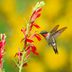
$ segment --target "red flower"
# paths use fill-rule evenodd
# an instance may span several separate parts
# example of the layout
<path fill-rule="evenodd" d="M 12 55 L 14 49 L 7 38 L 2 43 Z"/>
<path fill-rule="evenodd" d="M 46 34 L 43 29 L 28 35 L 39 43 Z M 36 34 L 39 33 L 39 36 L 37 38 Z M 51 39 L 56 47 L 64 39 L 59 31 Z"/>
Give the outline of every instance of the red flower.
<path fill-rule="evenodd" d="M 40 17 L 41 14 L 39 13 L 42 9 L 43 8 L 38 8 L 38 9 L 34 11 L 30 19 L 31 22 L 33 22 L 39 17 Z"/>
<path fill-rule="evenodd" d="M 35 41 L 32 40 L 27 38 L 26 41 L 27 42 L 31 43 Z"/>
<path fill-rule="evenodd" d="M 0 69 L 2 66 L 2 62 L 4 50 L 4 48 L 6 41 L 5 42 L 6 35 L 4 34 L 0 34 L 1 39 L 0 44 Z"/>
<path fill-rule="evenodd" d="M 28 54 L 30 54 L 30 52 L 31 52 L 36 55 L 38 55 L 38 52 L 36 52 L 36 47 L 33 45 L 29 46 L 28 47 L 26 50 L 27 52 L 29 50 Z"/>
<path fill-rule="evenodd" d="M 17 55 L 18 57 L 19 62 L 21 60 L 22 52 L 21 53 L 20 49 L 18 49 L 18 53 L 15 54 L 15 58 Z"/>
<path fill-rule="evenodd" d="M 31 50 L 35 55 L 39 55 L 38 54 L 36 51 L 36 47 L 35 46 L 31 46 L 32 50 Z"/>
<path fill-rule="evenodd" d="M 0 40 L 0 48 L 2 48 L 3 44 Z"/>
<path fill-rule="evenodd" d="M 35 26 L 36 28 L 40 28 L 40 26 L 33 22 L 32 22 L 30 26 L 30 30 L 32 30 L 32 27 Z"/>
<path fill-rule="evenodd" d="M 40 42 L 41 38 L 39 34 L 35 34 L 35 36 Z"/>
<path fill-rule="evenodd" d="M 41 36 L 38 34 L 34 33 L 30 38 L 32 38 L 36 37 L 38 40 L 39 42 L 41 40 Z"/>
<path fill-rule="evenodd" d="M 27 42 L 31 43 L 35 41 L 32 40 L 27 38 L 26 41 Z M 25 38 L 24 38 L 20 41 L 22 42 Z"/>
<path fill-rule="evenodd" d="M 33 22 L 33 26 L 37 27 L 35 28 L 40 28 L 40 26 L 34 23 Z"/>
<path fill-rule="evenodd" d="M 1 53 L 0 56 L 0 61 L 2 59 L 3 55 Z"/>

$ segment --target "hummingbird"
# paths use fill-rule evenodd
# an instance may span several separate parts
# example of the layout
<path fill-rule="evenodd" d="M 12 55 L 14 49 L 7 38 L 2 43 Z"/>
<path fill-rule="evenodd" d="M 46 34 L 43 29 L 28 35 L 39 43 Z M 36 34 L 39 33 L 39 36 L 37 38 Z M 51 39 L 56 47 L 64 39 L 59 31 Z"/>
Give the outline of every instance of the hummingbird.
<path fill-rule="evenodd" d="M 68 28 L 66 27 L 64 27 L 58 30 L 57 30 L 59 26 L 60 25 L 56 25 L 50 32 L 45 31 L 41 31 L 40 34 L 45 38 L 48 43 L 48 45 L 52 46 L 53 50 L 54 50 L 55 54 L 58 54 L 57 43 L 56 42 L 56 38 L 63 32 Z"/>

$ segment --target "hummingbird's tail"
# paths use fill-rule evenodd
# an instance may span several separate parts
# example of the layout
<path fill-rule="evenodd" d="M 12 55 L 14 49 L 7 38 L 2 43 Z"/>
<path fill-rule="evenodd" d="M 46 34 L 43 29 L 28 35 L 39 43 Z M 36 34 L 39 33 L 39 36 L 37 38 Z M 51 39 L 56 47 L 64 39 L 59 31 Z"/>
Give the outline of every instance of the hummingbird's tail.
<path fill-rule="evenodd" d="M 53 49 L 56 55 L 57 53 L 58 55 L 58 51 L 57 48 L 53 48 Z"/>
<path fill-rule="evenodd" d="M 58 55 L 58 51 L 56 43 L 55 44 L 51 44 L 52 47 L 56 55 L 57 53 Z"/>

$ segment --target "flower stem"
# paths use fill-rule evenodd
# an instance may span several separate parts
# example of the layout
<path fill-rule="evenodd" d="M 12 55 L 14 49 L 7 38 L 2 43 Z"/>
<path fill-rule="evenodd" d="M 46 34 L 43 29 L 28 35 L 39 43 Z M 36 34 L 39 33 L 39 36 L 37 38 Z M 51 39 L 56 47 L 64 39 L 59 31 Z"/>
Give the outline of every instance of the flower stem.
<path fill-rule="evenodd" d="M 22 72 L 22 68 L 23 64 L 25 57 L 24 59 L 26 52 L 24 50 L 22 57 L 21 63 L 19 67 L 19 72 Z"/>
<path fill-rule="evenodd" d="M 23 71 L 22 70 L 22 67 L 20 67 L 19 70 L 19 72 Z"/>

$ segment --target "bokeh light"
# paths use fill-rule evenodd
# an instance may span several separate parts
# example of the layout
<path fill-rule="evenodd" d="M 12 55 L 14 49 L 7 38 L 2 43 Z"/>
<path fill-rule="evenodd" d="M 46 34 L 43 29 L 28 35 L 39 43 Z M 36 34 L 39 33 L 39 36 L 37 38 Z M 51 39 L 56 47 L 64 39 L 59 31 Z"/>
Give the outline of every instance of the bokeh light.
<path fill-rule="evenodd" d="M 47 48 L 49 49 L 45 52 L 44 56 L 44 60 L 47 66 L 52 69 L 58 69 L 63 66 L 66 65 L 67 59 L 67 54 L 65 50 L 63 49 L 65 48 L 59 47 L 58 48 L 59 53 L 57 54 L 55 54 L 52 50 L 52 49 Z M 51 48 L 51 47 L 50 46 L 50 48 Z"/>

